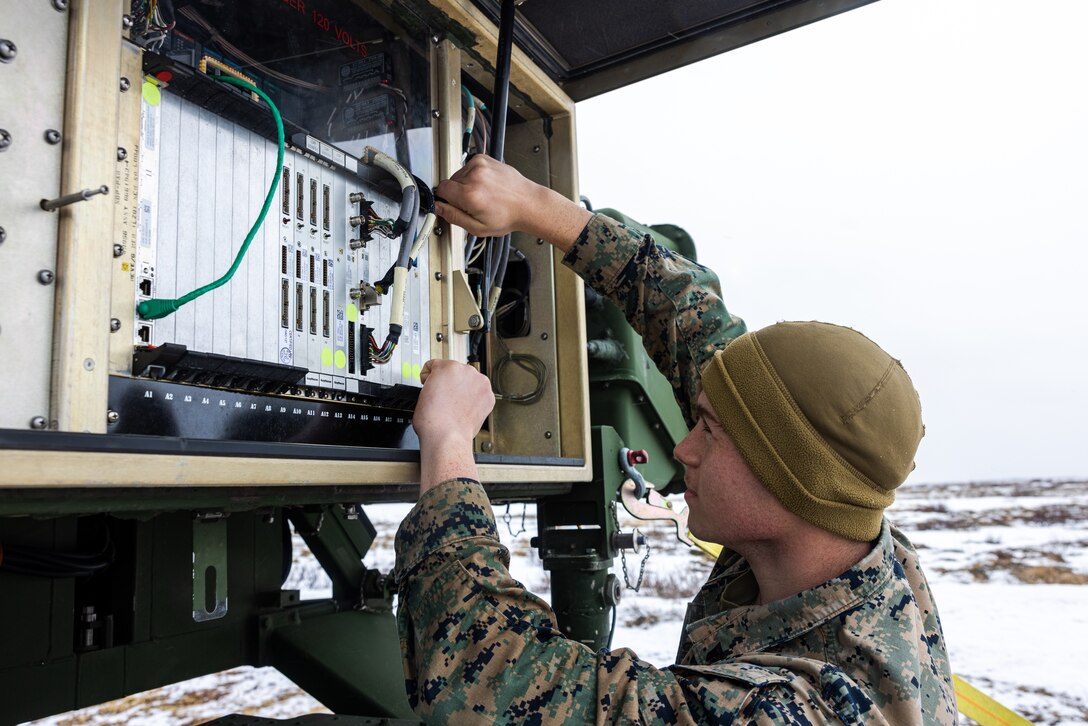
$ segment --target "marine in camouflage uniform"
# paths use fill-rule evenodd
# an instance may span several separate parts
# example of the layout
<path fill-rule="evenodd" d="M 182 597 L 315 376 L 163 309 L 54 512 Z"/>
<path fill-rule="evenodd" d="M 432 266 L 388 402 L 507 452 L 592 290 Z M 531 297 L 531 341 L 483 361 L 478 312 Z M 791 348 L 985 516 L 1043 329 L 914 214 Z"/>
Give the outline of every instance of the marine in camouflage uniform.
<path fill-rule="evenodd" d="M 676 664 L 658 669 L 627 649 L 596 652 L 560 633 L 550 607 L 509 575 L 509 552 L 499 541 L 495 520 L 483 488 L 473 480 L 455 479 L 428 490 L 402 524 L 396 538 L 396 578 L 399 594 L 398 620 L 410 703 L 420 716 L 433 723 L 528 724 L 613 723 L 686 724 L 955 724 L 957 708 L 938 614 L 913 546 L 885 519 L 870 553 L 842 575 L 784 600 L 756 605 L 757 583 L 743 557 L 726 549 L 688 609 Z M 618 304 L 642 336 L 648 351 L 672 383 L 687 422 L 692 423 L 692 406 L 700 387 L 699 369 L 729 340 L 745 332 L 744 323 L 726 311 L 715 274 L 614 221 L 596 214 L 563 260 L 592 287 Z"/>

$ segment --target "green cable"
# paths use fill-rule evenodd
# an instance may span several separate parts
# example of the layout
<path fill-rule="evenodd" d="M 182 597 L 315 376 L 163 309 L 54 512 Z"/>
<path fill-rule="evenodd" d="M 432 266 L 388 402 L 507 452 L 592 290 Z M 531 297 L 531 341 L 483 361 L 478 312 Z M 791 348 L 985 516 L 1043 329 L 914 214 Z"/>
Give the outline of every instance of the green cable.
<path fill-rule="evenodd" d="M 252 241 L 264 221 L 272 203 L 282 173 L 285 148 L 284 130 L 281 116 L 276 106 L 265 93 L 248 82 L 229 76 L 211 76 L 219 81 L 242 88 L 258 95 L 267 103 L 273 115 L 277 128 L 278 153 L 276 170 L 260 213 L 250 230 L 235 259 L 227 273 L 217 280 L 201 287 L 177 299 L 149 299 L 138 304 L 136 310 L 141 319 L 148 320 L 160 319 L 175 312 L 183 305 L 225 284 L 234 276 Z"/>

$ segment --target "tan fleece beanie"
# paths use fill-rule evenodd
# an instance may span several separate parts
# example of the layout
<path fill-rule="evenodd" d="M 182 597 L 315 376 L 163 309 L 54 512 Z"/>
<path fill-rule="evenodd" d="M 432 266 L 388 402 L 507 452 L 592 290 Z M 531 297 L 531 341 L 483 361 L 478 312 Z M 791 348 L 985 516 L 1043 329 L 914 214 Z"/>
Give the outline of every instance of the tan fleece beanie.
<path fill-rule="evenodd" d="M 914 468 L 913 458 L 924 432 L 918 395 L 902 365 L 861 333 L 845 327 L 818 322 L 786 322 L 738 337 L 715 355 L 702 371 L 703 388 L 723 427 L 757 477 L 787 509 L 819 527 L 852 540 L 865 541 L 877 538 L 884 509 L 894 501 L 894 491 Z"/>

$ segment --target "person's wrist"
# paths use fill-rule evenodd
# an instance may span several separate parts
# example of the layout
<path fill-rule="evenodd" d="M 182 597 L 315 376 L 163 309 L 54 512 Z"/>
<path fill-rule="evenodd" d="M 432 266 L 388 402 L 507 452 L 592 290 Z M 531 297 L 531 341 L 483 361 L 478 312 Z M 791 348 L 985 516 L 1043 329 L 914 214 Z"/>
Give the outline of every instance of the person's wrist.
<path fill-rule="evenodd" d="M 593 214 L 555 190 L 540 186 L 533 198 L 533 202 L 527 210 L 529 217 L 524 228 L 529 233 L 548 242 L 563 251 L 569 248 L 577 238 Z"/>
<path fill-rule="evenodd" d="M 421 469 L 420 473 L 421 495 L 441 482 L 454 478 L 464 478 L 479 479 L 478 469 L 476 465 L 471 437 L 466 439 L 463 434 L 449 433 L 437 439 L 421 439 Z"/>
<path fill-rule="evenodd" d="M 431 451 L 436 455 L 440 455 L 467 451 L 472 452 L 474 436 L 463 432 L 448 429 L 431 433 L 427 433 L 419 436 L 421 448 Z"/>

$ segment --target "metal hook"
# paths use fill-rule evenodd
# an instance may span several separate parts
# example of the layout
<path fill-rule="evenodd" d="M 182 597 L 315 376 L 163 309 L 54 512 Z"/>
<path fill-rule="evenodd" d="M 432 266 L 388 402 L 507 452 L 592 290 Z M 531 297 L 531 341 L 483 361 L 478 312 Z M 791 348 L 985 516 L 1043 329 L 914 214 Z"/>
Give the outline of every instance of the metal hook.
<path fill-rule="evenodd" d="M 640 472 L 635 468 L 635 464 L 643 464 L 648 463 L 648 453 L 644 450 L 634 450 L 624 447 L 619 450 L 619 465 L 621 470 L 627 478 L 634 482 L 636 489 L 636 497 L 641 498 L 645 496 L 648 488 L 645 480 Z"/>

